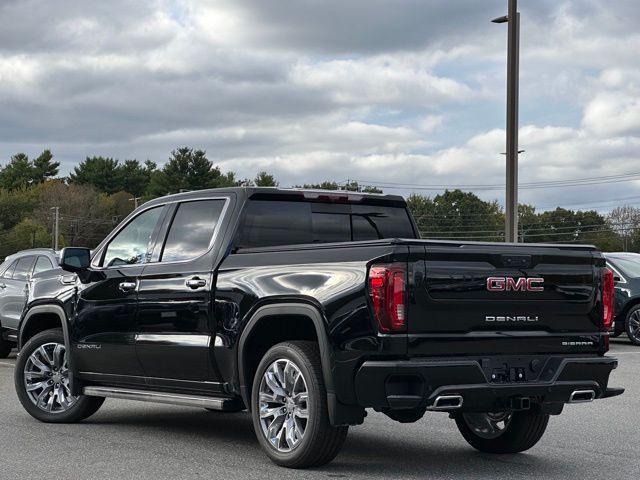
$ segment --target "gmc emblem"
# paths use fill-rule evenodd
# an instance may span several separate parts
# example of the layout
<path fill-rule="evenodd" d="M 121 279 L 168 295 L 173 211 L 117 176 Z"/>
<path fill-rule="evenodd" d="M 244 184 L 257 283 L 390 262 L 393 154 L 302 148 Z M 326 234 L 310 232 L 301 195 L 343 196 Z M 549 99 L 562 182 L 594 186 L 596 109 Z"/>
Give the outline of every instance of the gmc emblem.
<path fill-rule="evenodd" d="M 486 283 L 487 290 L 493 292 L 513 291 L 528 292 L 540 292 L 544 291 L 544 287 L 542 285 L 545 279 L 538 277 L 527 278 L 523 277 L 516 278 L 510 277 L 488 277 Z"/>

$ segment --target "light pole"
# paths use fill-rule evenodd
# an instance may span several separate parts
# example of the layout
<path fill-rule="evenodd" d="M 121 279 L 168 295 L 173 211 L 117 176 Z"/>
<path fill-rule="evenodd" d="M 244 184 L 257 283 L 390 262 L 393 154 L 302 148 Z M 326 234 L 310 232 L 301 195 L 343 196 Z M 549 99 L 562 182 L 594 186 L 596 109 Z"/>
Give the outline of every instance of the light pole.
<path fill-rule="evenodd" d="M 50 207 L 52 208 L 50 209 L 55 211 L 54 218 L 54 225 L 53 232 L 54 236 L 52 244 L 54 250 L 57 251 L 59 246 L 59 207 L 55 206 L 57 207 Z"/>
<path fill-rule="evenodd" d="M 508 7 L 508 15 L 494 19 L 493 23 L 508 23 L 507 83 L 506 156 L 506 187 L 505 210 L 505 242 L 518 242 L 518 112 L 519 80 L 519 37 L 520 15 L 517 11 L 517 0 L 509 0 Z"/>
<path fill-rule="evenodd" d="M 134 203 L 134 210 L 138 208 L 138 203 L 141 198 L 142 197 L 138 197 L 134 196 L 135 197 L 129 198 L 129 201 L 133 201 Z"/>

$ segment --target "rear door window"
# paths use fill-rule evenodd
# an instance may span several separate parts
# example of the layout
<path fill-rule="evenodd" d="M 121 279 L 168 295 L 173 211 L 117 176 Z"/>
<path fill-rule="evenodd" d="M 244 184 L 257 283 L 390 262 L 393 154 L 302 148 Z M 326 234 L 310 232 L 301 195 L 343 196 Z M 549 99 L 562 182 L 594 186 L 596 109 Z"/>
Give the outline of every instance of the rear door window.
<path fill-rule="evenodd" d="M 196 258 L 209 250 L 217 226 L 225 204 L 225 200 L 204 200 L 181 203 L 178 207 L 171 224 L 161 256 L 161 262 L 180 261 Z"/>
<path fill-rule="evenodd" d="M 16 265 L 12 278 L 15 280 L 25 280 L 32 271 L 34 263 L 35 257 L 33 256 L 27 256 L 19 259 Z"/>
<path fill-rule="evenodd" d="M 38 256 L 37 259 L 34 269 L 34 274 L 37 273 L 44 271 L 49 270 L 54 268 L 52 263 L 49 258 L 48 258 L 44 256 Z"/>

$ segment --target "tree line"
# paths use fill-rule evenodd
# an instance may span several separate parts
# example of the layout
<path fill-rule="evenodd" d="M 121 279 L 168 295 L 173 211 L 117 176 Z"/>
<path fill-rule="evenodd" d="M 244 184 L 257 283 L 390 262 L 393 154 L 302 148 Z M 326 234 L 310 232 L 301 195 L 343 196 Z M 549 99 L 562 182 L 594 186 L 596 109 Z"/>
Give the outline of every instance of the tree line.
<path fill-rule="evenodd" d="M 149 160 L 142 162 L 135 159 L 120 160 L 101 156 L 88 157 L 73 168 L 67 177 L 59 177 L 59 164 L 49 149 L 32 159 L 22 152 L 15 155 L 0 169 L 0 258 L 26 248 L 52 246 L 53 207 L 59 207 L 59 246 L 78 245 L 94 247 L 138 204 L 160 196 L 188 190 L 236 186 L 279 186 L 275 176 L 263 170 L 251 179 L 239 179 L 234 171 L 224 172 L 208 158 L 205 151 L 182 146 L 171 152 L 168 161 L 161 167 Z M 595 211 L 572 210 L 559 208 L 538 213 L 533 205 L 519 205 L 520 240 L 524 242 L 551 243 L 592 243 L 605 250 L 640 251 L 640 209 L 630 206 L 618 207 L 605 216 Z M 451 240 L 504 241 L 504 212 L 498 201 L 484 201 L 471 192 L 448 190 L 432 197 L 414 194 L 406 199 L 423 238 Z M 340 183 L 328 180 L 321 183 L 297 185 L 306 188 L 384 193 L 380 189 L 352 182 Z"/>

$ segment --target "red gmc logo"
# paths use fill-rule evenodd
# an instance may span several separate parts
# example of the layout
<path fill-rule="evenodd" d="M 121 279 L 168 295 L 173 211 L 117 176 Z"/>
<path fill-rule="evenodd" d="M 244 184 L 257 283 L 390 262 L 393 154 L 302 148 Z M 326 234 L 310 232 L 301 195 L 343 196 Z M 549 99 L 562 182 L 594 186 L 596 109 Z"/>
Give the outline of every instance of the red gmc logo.
<path fill-rule="evenodd" d="M 522 277 L 518 278 L 508 277 L 487 277 L 486 287 L 488 291 L 497 292 L 509 291 L 532 292 L 540 292 L 544 291 L 544 287 L 541 285 L 544 283 L 544 279 L 539 277 L 527 278 Z"/>

